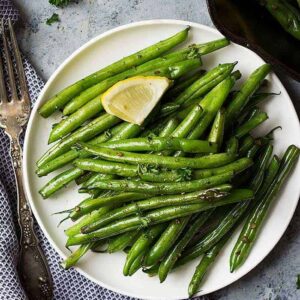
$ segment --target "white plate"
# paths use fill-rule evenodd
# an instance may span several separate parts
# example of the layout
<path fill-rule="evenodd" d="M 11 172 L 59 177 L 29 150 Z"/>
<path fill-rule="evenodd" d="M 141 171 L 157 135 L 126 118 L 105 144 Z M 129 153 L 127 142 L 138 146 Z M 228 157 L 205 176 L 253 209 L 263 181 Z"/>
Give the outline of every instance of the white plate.
<path fill-rule="evenodd" d="M 52 124 L 59 120 L 59 116 L 43 119 L 37 114 L 37 108 L 51 96 L 61 89 L 86 75 L 99 69 L 123 57 L 173 34 L 181 30 L 188 24 L 192 27 L 187 43 L 198 43 L 210 41 L 221 37 L 220 33 L 208 27 L 194 23 L 174 20 L 155 20 L 135 23 L 117 28 L 107 32 L 95 38 L 83 46 L 69 57 L 57 70 L 51 77 L 44 88 L 31 115 L 26 134 L 24 150 L 24 173 L 26 193 L 37 221 L 54 248 L 64 258 L 69 254 L 68 250 L 64 247 L 66 240 L 63 230 L 71 224 L 67 222 L 57 229 L 57 224 L 62 216 L 51 216 L 52 213 L 72 207 L 85 197 L 77 193 L 77 188 L 74 184 L 48 199 L 44 201 L 37 192 L 54 174 L 39 179 L 35 174 L 35 162 L 48 149 L 47 140 Z M 157 278 L 149 278 L 140 271 L 132 277 L 123 277 L 122 272 L 125 256 L 122 252 L 113 255 L 88 253 L 80 262 L 76 268 L 83 275 L 102 286 L 117 292 L 134 297 L 148 299 L 179 299 L 187 297 L 187 287 L 194 270 L 197 260 L 189 264 L 169 276 L 164 283 L 160 284 Z M 274 247 L 285 231 L 292 217 L 297 204 L 300 192 L 299 180 L 300 176 L 300 165 L 299 163 L 270 211 L 271 215 L 267 220 L 259 237 L 248 259 L 240 269 L 232 274 L 229 271 L 229 255 L 237 236 L 237 233 L 219 256 L 203 286 L 199 295 L 210 293 L 228 285 L 237 280 L 254 268 Z M 269 114 L 270 119 L 261 126 L 259 133 L 265 132 L 278 125 L 284 127 L 281 131 L 277 130 L 275 134 L 275 152 L 281 155 L 289 144 L 295 144 L 300 146 L 300 133 L 299 122 L 293 105 L 286 91 L 275 74 L 270 74 L 270 90 L 277 92 L 281 91 L 281 95 L 269 100 L 264 108 Z M 209 69 L 220 63 L 239 61 L 238 68 L 245 78 L 257 67 L 265 62 L 252 51 L 235 44 L 233 44 L 203 58 L 204 68 Z"/>

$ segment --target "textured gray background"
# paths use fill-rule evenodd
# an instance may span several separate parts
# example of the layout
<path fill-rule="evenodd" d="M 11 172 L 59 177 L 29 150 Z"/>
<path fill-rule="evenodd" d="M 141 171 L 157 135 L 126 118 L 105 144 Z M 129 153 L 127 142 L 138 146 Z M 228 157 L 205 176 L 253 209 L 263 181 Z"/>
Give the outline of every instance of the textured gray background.
<path fill-rule="evenodd" d="M 95 36 L 117 26 L 146 19 L 171 18 L 198 22 L 209 26 L 213 26 L 207 11 L 205 0 L 80 0 L 64 9 L 58 9 L 48 4 L 48 0 L 15 0 L 22 14 L 23 23 L 18 33 L 22 49 L 45 81 L 48 79 L 55 69 L 76 49 Z M 300 270 L 300 213 L 299 207 L 286 233 L 279 243 L 271 253 L 260 265 L 239 281 L 211 295 L 210 299 L 228 299 L 233 300 L 238 299 L 300 299 L 300 290 L 296 290 L 296 277 Z M 280 76 L 298 109 L 298 116 L 300 111 L 300 84 L 284 76 Z M 60 16 L 62 22 L 48 27 L 44 21 L 56 11 Z"/>

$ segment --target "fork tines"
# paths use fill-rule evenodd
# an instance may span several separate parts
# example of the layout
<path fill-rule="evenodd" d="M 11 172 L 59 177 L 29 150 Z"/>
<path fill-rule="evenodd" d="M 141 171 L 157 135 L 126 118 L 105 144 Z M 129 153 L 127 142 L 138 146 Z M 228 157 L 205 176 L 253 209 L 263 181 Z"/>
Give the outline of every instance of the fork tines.
<path fill-rule="evenodd" d="M 3 50 L 4 60 L 7 67 L 7 71 L 9 79 L 11 95 L 11 101 L 21 100 L 25 102 L 30 105 L 24 70 L 21 56 L 11 21 L 12 20 L 8 20 L 8 27 L 9 35 L 7 35 L 4 24 L 4 20 L 2 18 L 1 23 L 1 29 L 3 44 Z M 8 101 L 5 85 L 3 62 L 0 54 L 0 99 L 2 103 Z M 20 88 L 20 98 L 17 91 L 16 77 L 14 72 L 14 68 L 13 57 L 15 61 L 17 78 L 19 82 Z M 10 55 L 10 49 L 11 47 L 12 51 Z M 10 46 L 9 48 L 9 39 L 10 41 Z"/>

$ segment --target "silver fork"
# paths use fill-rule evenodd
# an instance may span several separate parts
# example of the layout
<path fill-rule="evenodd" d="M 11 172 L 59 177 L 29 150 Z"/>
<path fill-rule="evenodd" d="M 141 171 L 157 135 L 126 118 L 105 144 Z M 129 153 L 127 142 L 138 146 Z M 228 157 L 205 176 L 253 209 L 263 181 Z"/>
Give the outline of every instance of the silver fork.
<path fill-rule="evenodd" d="M 5 31 L 3 19 L 1 27 L 3 42 L 3 53 L 6 62 L 10 86 L 11 96 L 11 100 L 8 99 L 4 78 L 3 64 L 0 53 L 0 125 L 9 137 L 11 142 L 11 157 L 16 180 L 17 190 L 18 218 L 21 232 L 20 245 L 20 250 L 18 264 L 18 270 L 21 282 L 27 294 L 29 299 L 52 299 L 52 278 L 45 258 L 33 229 L 33 218 L 31 210 L 25 196 L 23 187 L 22 162 L 22 151 L 19 142 L 19 138 L 24 126 L 27 122 L 30 114 L 30 100 L 25 77 L 22 61 L 14 31 L 10 19 L 8 22 L 10 41 L 13 54 L 9 53 L 10 49 Z M 20 98 L 18 95 L 16 81 L 12 59 L 12 54 L 15 58 L 16 64 L 16 71 L 20 87 Z"/>

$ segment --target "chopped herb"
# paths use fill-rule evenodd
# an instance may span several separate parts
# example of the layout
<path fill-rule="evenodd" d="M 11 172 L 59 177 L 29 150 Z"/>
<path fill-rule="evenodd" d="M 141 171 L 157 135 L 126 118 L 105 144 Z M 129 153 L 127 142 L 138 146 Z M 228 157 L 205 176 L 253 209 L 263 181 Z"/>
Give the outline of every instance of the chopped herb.
<path fill-rule="evenodd" d="M 192 179 L 192 170 L 188 168 L 182 168 L 177 170 L 177 174 L 179 175 L 178 179 L 175 181 L 179 182 L 184 181 L 188 181 Z"/>
<path fill-rule="evenodd" d="M 151 173 L 158 174 L 161 170 L 158 166 L 149 164 L 138 164 L 138 169 L 137 171 L 138 175 L 141 175 L 145 173 Z"/>
<path fill-rule="evenodd" d="M 53 23 L 58 22 L 60 21 L 59 16 L 57 13 L 53 13 L 53 15 L 49 18 L 46 20 L 46 24 L 48 25 L 52 25 Z"/>
<path fill-rule="evenodd" d="M 153 136 L 149 135 L 148 134 L 147 139 L 149 143 L 153 140 Z"/>
<path fill-rule="evenodd" d="M 153 132 L 150 132 L 147 137 L 149 139 L 147 140 L 154 138 L 158 136 Z"/>
<path fill-rule="evenodd" d="M 147 172 L 148 169 L 146 165 L 144 164 L 138 164 L 138 174 L 141 175 Z"/>
<path fill-rule="evenodd" d="M 298 274 L 297 277 L 297 289 L 300 289 L 300 274 Z"/>
<path fill-rule="evenodd" d="M 188 55 L 187 53 L 187 57 L 188 59 L 192 59 L 196 58 L 195 59 L 200 57 L 200 53 L 199 55 L 198 50 L 192 47 L 189 49 Z"/>
<path fill-rule="evenodd" d="M 62 7 L 67 5 L 72 1 L 70 0 L 49 0 L 49 3 L 58 7 Z"/>
<path fill-rule="evenodd" d="M 107 139 L 110 139 L 112 136 L 112 134 L 110 130 L 109 129 L 105 131 L 104 134 Z"/>

